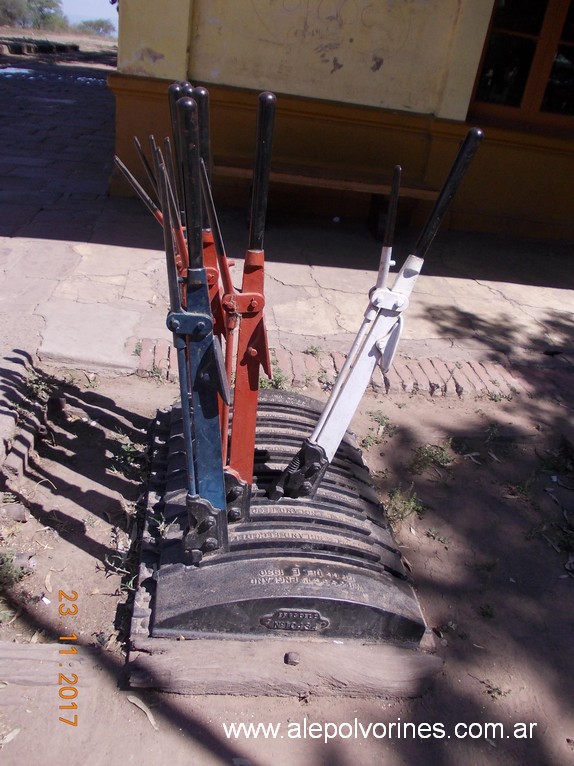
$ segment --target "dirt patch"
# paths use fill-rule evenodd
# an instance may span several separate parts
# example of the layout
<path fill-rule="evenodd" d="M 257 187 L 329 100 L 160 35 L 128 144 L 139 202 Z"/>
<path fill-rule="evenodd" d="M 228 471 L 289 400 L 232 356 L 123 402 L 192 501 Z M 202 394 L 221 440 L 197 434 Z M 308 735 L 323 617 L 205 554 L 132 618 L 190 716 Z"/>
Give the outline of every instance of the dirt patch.
<path fill-rule="evenodd" d="M 75 730 L 58 722 L 57 680 L 52 690 L 27 688 L 19 704 L 0 708 L 0 738 L 20 730 L 4 747 L 11 763 L 33 762 L 38 740 L 47 743 L 44 764 L 58 763 L 63 744 L 77 761 L 94 751 L 94 764 L 107 756 L 118 762 L 157 763 L 169 746 L 172 763 L 294 764 L 407 763 L 568 764 L 574 758 L 572 639 L 574 624 L 572 567 L 574 510 L 571 402 L 520 397 L 501 400 L 398 395 L 366 396 L 353 424 L 381 497 L 386 503 L 429 625 L 433 627 L 444 669 L 428 693 L 416 700 L 294 700 L 187 697 L 138 692 L 153 720 L 121 690 L 133 567 L 130 557 L 137 527 L 135 522 L 147 461 L 147 426 L 158 408 L 171 405 L 178 393 L 174 384 L 132 376 L 110 380 L 77 372 L 57 371 L 53 377 L 38 369 L 27 387 L 27 397 L 51 398 L 46 430 L 22 480 L 9 482 L 3 500 L 21 502 L 28 508 L 29 521 L 2 520 L 2 550 L 11 549 L 30 572 L 5 590 L 0 641 L 53 644 L 62 635 L 73 635 L 91 671 L 89 688 L 80 688 L 78 713 L 83 726 Z M 284 736 L 256 739 L 225 737 L 223 723 L 240 722 L 282 723 Z M 286 727 L 305 722 L 339 726 L 333 739 L 291 736 Z M 345 723 L 385 724 L 387 736 L 346 736 Z M 399 723 L 417 726 L 416 738 L 401 730 Z"/>

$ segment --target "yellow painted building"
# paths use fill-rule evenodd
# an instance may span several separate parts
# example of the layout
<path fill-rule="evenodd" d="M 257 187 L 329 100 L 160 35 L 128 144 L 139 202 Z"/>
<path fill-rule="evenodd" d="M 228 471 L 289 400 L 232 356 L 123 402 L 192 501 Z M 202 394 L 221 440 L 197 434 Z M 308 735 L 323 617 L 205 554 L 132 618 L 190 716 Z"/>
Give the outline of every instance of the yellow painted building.
<path fill-rule="evenodd" d="M 484 129 L 485 141 L 454 202 L 448 224 L 452 227 L 574 240 L 574 0 L 540 0 L 521 7 L 519 0 L 266 0 L 121 0 L 118 71 L 109 78 L 117 103 L 116 152 L 133 169 L 138 168 L 131 136 L 145 140 L 151 132 L 159 138 L 170 131 L 166 89 L 171 81 L 187 79 L 210 91 L 216 198 L 242 204 L 249 182 L 245 171 L 253 155 L 257 93 L 268 89 L 278 96 L 270 206 L 294 210 L 310 210 L 337 215 L 366 215 L 372 200 L 370 184 L 388 184 L 395 164 L 403 166 L 405 197 L 402 207 L 411 220 L 427 213 L 432 191 L 440 187 L 454 154 L 469 127 L 477 125 Z M 120 179 L 115 179 L 112 190 L 121 191 Z"/>

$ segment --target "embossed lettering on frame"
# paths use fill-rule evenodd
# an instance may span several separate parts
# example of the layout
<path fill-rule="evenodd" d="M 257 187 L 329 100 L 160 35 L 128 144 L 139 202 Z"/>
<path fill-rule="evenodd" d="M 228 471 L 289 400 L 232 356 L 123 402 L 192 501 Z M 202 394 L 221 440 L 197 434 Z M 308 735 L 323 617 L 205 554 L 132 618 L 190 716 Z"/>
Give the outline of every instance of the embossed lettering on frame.
<path fill-rule="evenodd" d="M 265 627 L 271 630 L 281 630 L 307 632 L 316 632 L 321 631 L 329 626 L 329 620 L 325 619 L 317 610 L 291 609 L 277 609 L 273 614 L 263 615 L 260 619 L 260 623 Z"/>

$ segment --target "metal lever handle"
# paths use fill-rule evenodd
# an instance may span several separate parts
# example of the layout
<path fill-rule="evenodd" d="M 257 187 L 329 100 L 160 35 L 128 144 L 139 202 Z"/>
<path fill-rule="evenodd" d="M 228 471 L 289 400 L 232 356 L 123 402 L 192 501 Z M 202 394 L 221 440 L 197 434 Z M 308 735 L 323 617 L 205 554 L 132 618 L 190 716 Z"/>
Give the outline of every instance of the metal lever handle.
<path fill-rule="evenodd" d="M 478 128 L 473 128 L 468 133 L 454 161 L 450 171 L 428 219 L 420 234 L 413 253 L 423 259 L 439 228 L 443 218 L 483 138 L 483 132 Z"/>
<path fill-rule="evenodd" d="M 179 135 L 178 126 L 178 118 L 176 105 L 179 100 L 187 95 L 184 91 L 182 83 L 178 82 L 173 82 L 168 89 L 168 99 L 172 133 L 176 149 L 176 155 L 179 151 L 178 142 Z"/>
<path fill-rule="evenodd" d="M 375 289 L 381 289 L 386 287 L 391 262 L 392 250 L 400 190 L 400 186 L 402 170 L 400 164 L 394 167 L 385 231 L 380 260 L 379 269 Z"/>
<path fill-rule="evenodd" d="M 203 267 L 201 183 L 200 177 L 199 133 L 197 104 L 193 98 L 184 97 L 178 100 L 176 105 L 179 157 L 183 178 L 183 194 L 190 269 L 198 269 Z"/>
<path fill-rule="evenodd" d="M 256 154 L 253 179 L 250 221 L 249 250 L 263 250 L 265 222 L 268 198 L 269 174 L 270 170 L 276 99 L 275 94 L 268 92 L 264 92 L 259 95 L 257 126 Z"/>
<path fill-rule="evenodd" d="M 391 187 L 386 225 L 383 242 L 383 247 L 392 247 L 393 243 L 400 189 L 402 169 L 400 165 L 396 165 L 394 169 Z"/>
<path fill-rule="evenodd" d="M 208 179 L 211 179 L 211 157 L 210 134 L 209 105 L 209 95 L 208 90 L 204 87 L 195 87 L 192 91 L 192 98 L 196 101 L 198 108 L 199 134 L 199 145 L 200 155 L 206 167 Z"/>
<path fill-rule="evenodd" d="M 205 169 L 208 181 L 211 179 L 211 157 L 210 134 L 209 107 L 209 95 L 208 90 L 204 87 L 195 87 L 192 91 L 192 98 L 196 101 L 198 108 L 199 140 L 199 149 L 202 165 Z M 203 214 L 203 229 L 210 228 L 208 215 L 204 205 Z"/>

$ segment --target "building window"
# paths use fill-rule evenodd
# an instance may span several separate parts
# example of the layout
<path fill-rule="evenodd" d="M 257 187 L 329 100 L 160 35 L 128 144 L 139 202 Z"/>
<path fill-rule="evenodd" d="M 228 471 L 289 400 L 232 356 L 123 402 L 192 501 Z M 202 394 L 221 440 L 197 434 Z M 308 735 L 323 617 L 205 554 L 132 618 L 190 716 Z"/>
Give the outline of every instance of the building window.
<path fill-rule="evenodd" d="M 519 123 L 523 125 L 548 125 L 573 127 L 574 105 L 574 0 L 496 0 L 491 23 L 475 87 L 469 117 L 505 123 Z"/>

